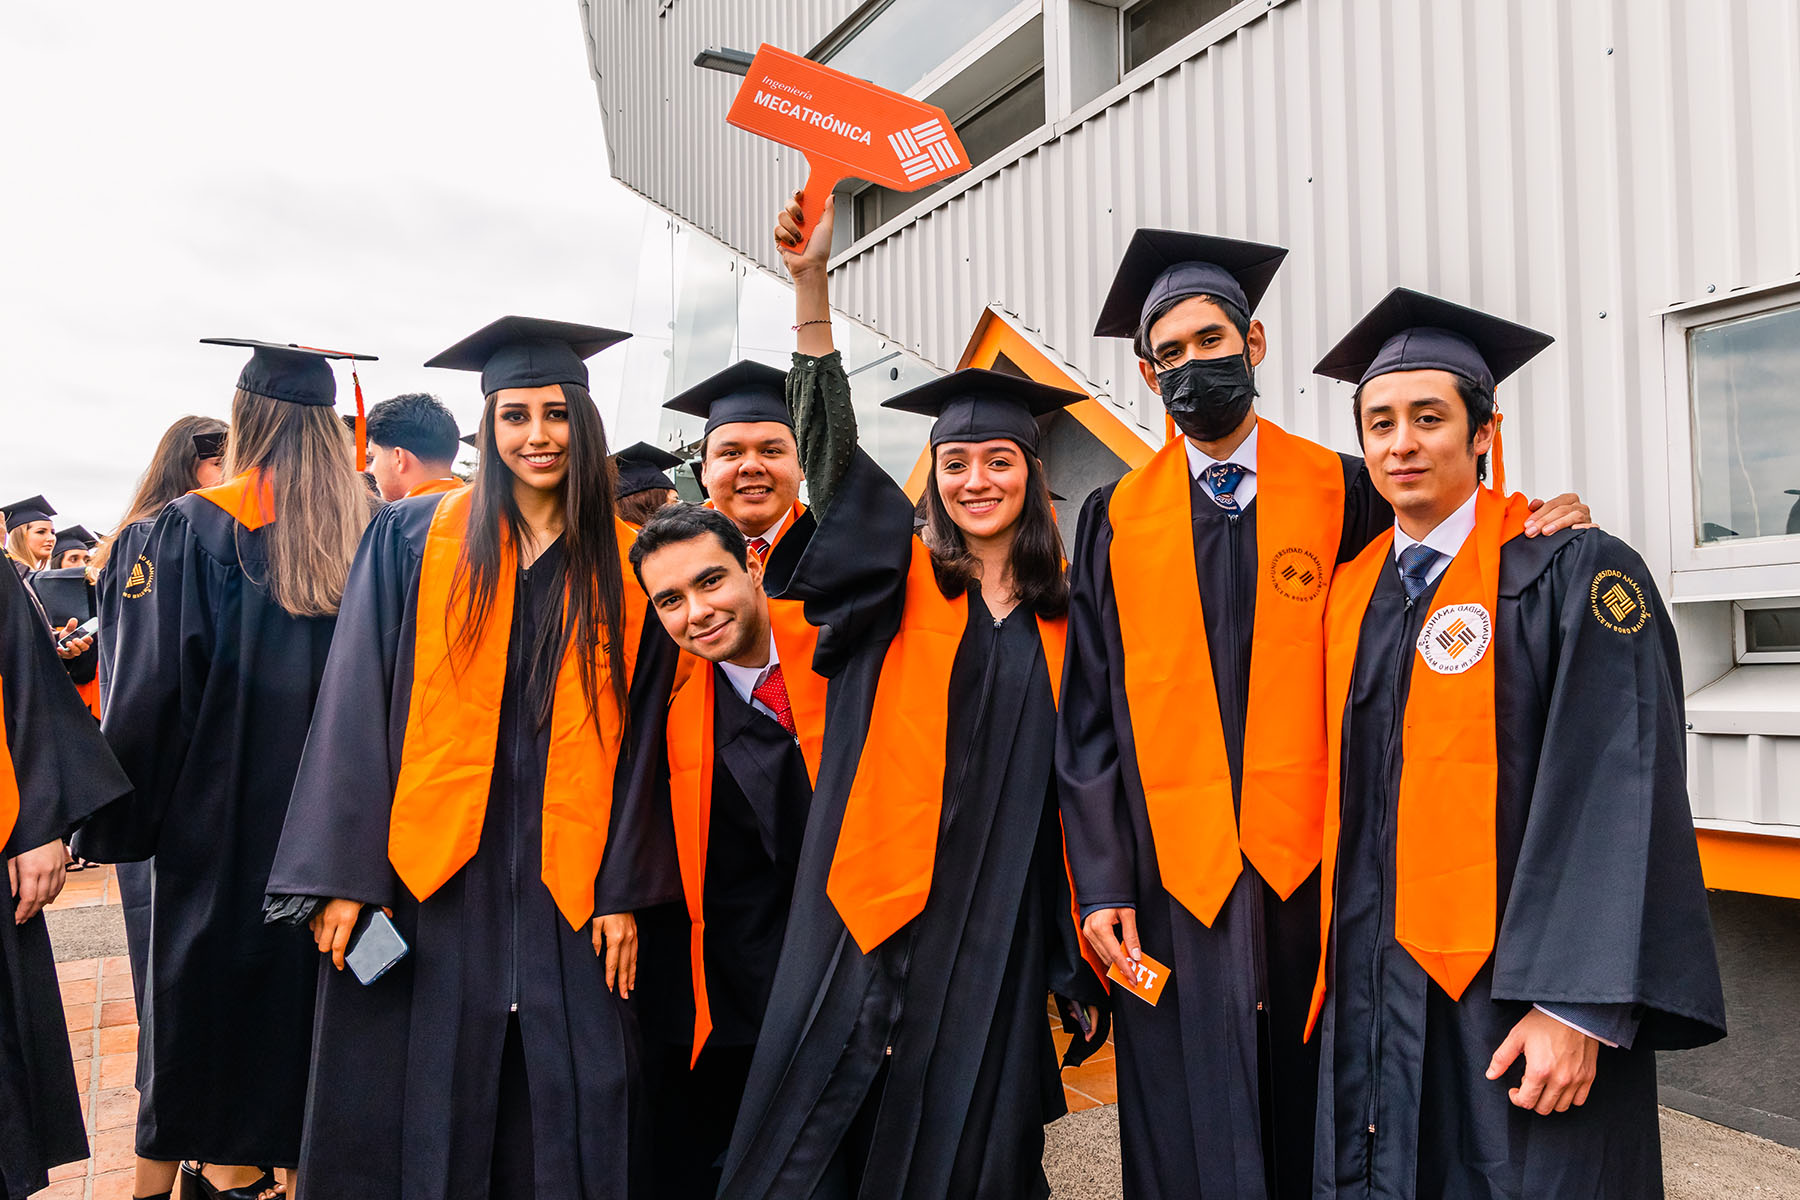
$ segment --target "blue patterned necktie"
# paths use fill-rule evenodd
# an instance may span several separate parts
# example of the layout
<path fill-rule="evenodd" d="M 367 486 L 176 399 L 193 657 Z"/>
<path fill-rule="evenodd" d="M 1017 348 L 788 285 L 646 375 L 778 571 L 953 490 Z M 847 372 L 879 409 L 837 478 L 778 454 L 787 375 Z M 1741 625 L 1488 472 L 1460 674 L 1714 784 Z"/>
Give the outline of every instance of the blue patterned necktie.
<path fill-rule="evenodd" d="M 1415 601 L 1428 585 L 1428 576 L 1432 567 L 1442 555 L 1434 549 L 1421 543 L 1415 543 L 1402 551 L 1398 556 L 1399 573 L 1409 601 Z"/>
<path fill-rule="evenodd" d="M 1213 500 L 1219 507 L 1234 513 L 1240 509 L 1234 493 L 1247 471 L 1244 467 L 1234 462 L 1214 463 L 1205 470 L 1204 477 L 1210 488 Z"/>

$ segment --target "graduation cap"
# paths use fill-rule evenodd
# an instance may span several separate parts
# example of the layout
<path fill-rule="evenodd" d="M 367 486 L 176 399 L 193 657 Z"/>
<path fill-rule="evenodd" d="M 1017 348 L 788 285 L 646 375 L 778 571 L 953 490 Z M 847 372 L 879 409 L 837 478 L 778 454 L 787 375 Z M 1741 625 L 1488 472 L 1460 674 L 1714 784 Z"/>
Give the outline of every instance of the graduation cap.
<path fill-rule="evenodd" d="M 478 448 L 477 432 L 471 432 L 460 436 L 459 441 L 472 448 Z"/>
<path fill-rule="evenodd" d="M 277 400 L 309 406 L 330 407 L 335 404 L 336 394 L 335 378 L 328 364 L 330 360 L 377 361 L 376 356 L 358 353 L 234 338 L 202 338 L 203 344 L 252 348 L 252 356 L 240 373 L 237 386 L 244 391 Z"/>
<path fill-rule="evenodd" d="M 664 472 L 680 465 L 683 460 L 652 445 L 641 441 L 619 451 L 613 456 L 617 475 L 616 499 L 642 492 L 659 489 L 676 490 L 676 485 Z"/>
<path fill-rule="evenodd" d="M 52 554 L 52 561 L 58 560 L 64 552 L 74 549 L 91 549 L 98 544 L 98 539 L 82 525 L 74 525 L 55 532 L 56 541 Z"/>
<path fill-rule="evenodd" d="M 46 521 L 55 515 L 56 511 L 41 494 L 0 507 L 0 514 L 4 514 L 5 528 L 7 532 L 38 521 Z"/>
<path fill-rule="evenodd" d="M 1171 230 L 1139 228 L 1128 244 L 1097 322 L 1094 336 L 1134 338 L 1151 313 L 1166 302 L 1208 294 L 1235 304 L 1246 316 L 1254 312 L 1288 252 L 1283 247 Z"/>
<path fill-rule="evenodd" d="M 589 380 L 585 359 L 632 336 L 627 332 L 581 324 L 530 317 L 507 316 L 493 322 L 427 360 L 425 366 L 480 372 L 482 395 L 487 396 L 508 388 L 529 388 L 561 384 L 588 386 Z"/>
<path fill-rule="evenodd" d="M 957 370 L 883 401 L 882 407 L 936 417 L 929 439 L 932 447 L 947 441 L 978 442 L 1007 437 L 1029 452 L 1036 454 L 1039 438 L 1038 418 L 1050 415 L 1088 396 L 1081 392 L 1049 385 L 1017 375 L 979 368 Z"/>
<path fill-rule="evenodd" d="M 1378 303 L 1315 365 L 1315 373 L 1359 385 L 1376 376 L 1400 371 L 1443 370 L 1490 390 L 1555 341 L 1554 337 L 1513 322 L 1404 287 L 1396 287 Z"/>
<path fill-rule="evenodd" d="M 774 367 L 744 359 L 666 401 L 664 408 L 706 418 L 704 433 L 709 434 L 722 425 L 741 422 L 778 422 L 791 427 L 792 421 L 786 402 L 786 373 Z"/>
<path fill-rule="evenodd" d="M 201 460 L 222 457 L 227 436 L 226 431 L 193 434 L 192 441 L 196 455 Z"/>
<path fill-rule="evenodd" d="M 1552 336 L 1484 312 L 1399 286 L 1388 293 L 1314 367 L 1316 373 L 1360 386 L 1370 379 L 1389 373 L 1423 370 L 1443 370 L 1486 389 L 1491 394 L 1494 387 L 1555 341 Z M 1492 456 L 1495 492 L 1504 492 L 1505 477 L 1500 430 L 1502 415 L 1496 410 Z"/>

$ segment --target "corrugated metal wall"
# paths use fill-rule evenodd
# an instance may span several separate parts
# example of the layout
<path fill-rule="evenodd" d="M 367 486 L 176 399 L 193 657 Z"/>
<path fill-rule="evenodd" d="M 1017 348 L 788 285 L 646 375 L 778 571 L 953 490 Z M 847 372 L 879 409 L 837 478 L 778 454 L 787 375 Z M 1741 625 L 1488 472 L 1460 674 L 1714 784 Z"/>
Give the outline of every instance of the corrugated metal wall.
<path fill-rule="evenodd" d="M 1534 492 L 1577 485 L 1607 523 L 1643 549 L 1661 577 L 1668 568 L 1660 311 L 1668 304 L 1800 274 L 1800 3 L 1770 0 L 1287 0 L 841 265 L 834 286 L 838 305 L 940 364 L 952 364 L 983 306 L 994 301 L 1022 315 L 1050 345 L 1106 387 L 1147 431 L 1161 421 L 1124 344 L 1092 339 L 1092 320 L 1123 244 L 1137 225 L 1165 225 L 1279 242 L 1293 251 L 1262 310 L 1273 349 L 1259 376 L 1265 410 L 1299 431 L 1349 448 L 1348 389 L 1311 376 L 1316 356 L 1391 284 L 1404 283 L 1502 312 L 1557 334 L 1559 343 L 1501 394 L 1513 479 Z M 703 45 L 812 47 L 859 6 L 849 0 L 608 0 L 582 4 L 617 177 L 680 217 L 774 269 L 767 236 L 773 202 L 805 174 L 797 155 L 724 125 L 738 79 L 688 65 Z"/>
<path fill-rule="evenodd" d="M 1667 595 L 1672 554 L 1662 313 L 1670 305 L 1800 276 L 1800 3 L 1795 0 L 1266 0 L 1220 24 L 1231 31 L 1137 88 L 1056 124 L 1035 148 L 839 264 L 833 280 L 836 304 L 937 364 L 951 367 L 985 304 L 999 303 L 1110 393 L 1110 401 L 1156 439 L 1161 410 L 1139 380 L 1127 344 L 1091 338 L 1094 317 L 1124 243 L 1138 225 L 1184 228 L 1286 244 L 1292 252 L 1262 308 L 1272 349 L 1259 374 L 1262 410 L 1298 432 L 1353 450 L 1348 386 L 1318 380 L 1310 365 L 1387 288 L 1403 283 L 1511 316 L 1555 334 L 1559 342 L 1500 391 L 1510 485 L 1538 495 L 1576 487 L 1601 521 L 1640 549 Z M 724 125 L 736 79 L 689 67 L 693 51 L 708 43 L 809 49 L 856 8 L 852 0 L 677 0 L 658 18 L 658 0 L 586 0 L 594 63 L 619 179 L 774 270 L 767 232 L 773 203 L 805 173 L 794 155 Z M 1752 810 L 1800 826 L 1800 776 L 1774 767 L 1793 753 L 1757 742 L 1772 769 L 1745 774 L 1716 746 L 1697 746 L 1696 810 L 1725 817 Z"/>
<path fill-rule="evenodd" d="M 729 47 L 753 52 L 766 41 L 804 54 L 857 10 L 863 0 L 579 0 L 590 60 L 607 130 L 612 171 L 622 182 L 693 225 L 746 254 L 761 251 L 765 267 L 780 270 L 771 256 L 771 232 L 777 199 L 801 185 L 806 170 L 803 156 L 726 125 L 724 119 L 741 79 L 691 65 L 696 52 L 709 47 Z"/>

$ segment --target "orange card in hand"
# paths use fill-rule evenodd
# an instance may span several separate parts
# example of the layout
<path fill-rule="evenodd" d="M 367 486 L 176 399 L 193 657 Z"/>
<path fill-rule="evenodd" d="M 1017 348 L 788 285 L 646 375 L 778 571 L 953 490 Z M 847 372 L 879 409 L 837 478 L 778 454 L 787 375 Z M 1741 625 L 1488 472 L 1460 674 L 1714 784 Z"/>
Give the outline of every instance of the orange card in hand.
<path fill-rule="evenodd" d="M 1136 979 L 1128 979 L 1120 971 L 1116 963 L 1108 967 L 1107 977 L 1125 988 L 1152 1006 L 1156 1006 L 1170 975 L 1169 968 L 1140 950 Z"/>

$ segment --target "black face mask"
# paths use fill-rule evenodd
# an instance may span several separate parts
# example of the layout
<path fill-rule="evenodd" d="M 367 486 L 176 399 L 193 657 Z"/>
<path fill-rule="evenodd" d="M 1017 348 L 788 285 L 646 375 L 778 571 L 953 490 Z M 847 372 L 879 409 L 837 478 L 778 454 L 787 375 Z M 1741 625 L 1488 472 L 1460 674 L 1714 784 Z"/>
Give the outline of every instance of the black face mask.
<path fill-rule="evenodd" d="M 1256 394 L 1246 354 L 1226 358 L 1195 359 L 1156 374 L 1164 407 L 1181 432 L 1197 441 L 1210 442 L 1222 439 L 1242 423 Z"/>

